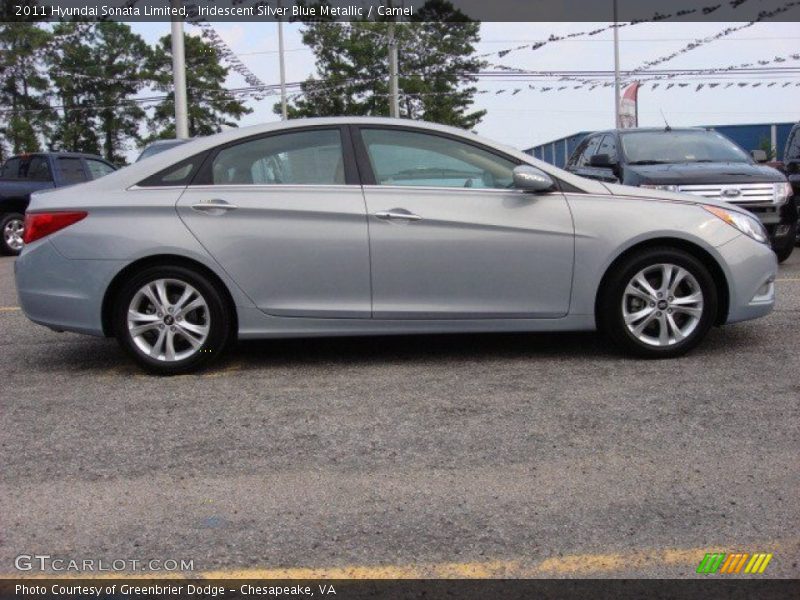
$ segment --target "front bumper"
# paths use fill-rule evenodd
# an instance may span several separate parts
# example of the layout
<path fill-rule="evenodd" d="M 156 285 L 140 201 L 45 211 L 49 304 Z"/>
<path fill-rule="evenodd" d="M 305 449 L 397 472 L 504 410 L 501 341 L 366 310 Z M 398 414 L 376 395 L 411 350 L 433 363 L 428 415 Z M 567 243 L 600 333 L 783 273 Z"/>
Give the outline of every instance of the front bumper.
<path fill-rule="evenodd" d="M 761 317 L 773 312 L 775 301 L 775 290 L 774 283 L 778 270 L 777 257 L 768 245 L 759 243 L 744 235 L 740 235 L 715 250 L 720 254 L 728 283 L 729 297 L 729 308 L 726 323 L 733 323 Z"/>
<path fill-rule="evenodd" d="M 100 336 L 104 335 L 102 324 L 102 304 L 105 292 L 113 278 L 124 265 L 124 261 L 102 260 L 71 260 L 62 256 L 48 239 L 43 239 L 24 248 L 23 252 L 16 260 L 14 265 L 16 284 L 21 308 L 28 318 L 34 322 L 59 331 L 69 331 Z"/>

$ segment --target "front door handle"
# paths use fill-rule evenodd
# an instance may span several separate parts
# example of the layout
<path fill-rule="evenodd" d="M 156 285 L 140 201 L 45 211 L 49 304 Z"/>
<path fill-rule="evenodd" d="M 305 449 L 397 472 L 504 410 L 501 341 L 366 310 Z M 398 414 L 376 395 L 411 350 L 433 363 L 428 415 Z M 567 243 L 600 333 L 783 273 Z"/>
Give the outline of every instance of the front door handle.
<path fill-rule="evenodd" d="M 230 210 L 234 210 L 238 208 L 237 206 L 221 199 L 213 199 L 211 200 L 204 200 L 198 203 L 193 204 L 191 208 L 196 211 L 207 214 L 219 215 Z"/>
<path fill-rule="evenodd" d="M 421 216 L 409 212 L 402 209 L 393 209 L 393 210 L 377 212 L 372 215 L 377 218 L 385 220 L 397 220 L 416 221 L 423 220 Z"/>

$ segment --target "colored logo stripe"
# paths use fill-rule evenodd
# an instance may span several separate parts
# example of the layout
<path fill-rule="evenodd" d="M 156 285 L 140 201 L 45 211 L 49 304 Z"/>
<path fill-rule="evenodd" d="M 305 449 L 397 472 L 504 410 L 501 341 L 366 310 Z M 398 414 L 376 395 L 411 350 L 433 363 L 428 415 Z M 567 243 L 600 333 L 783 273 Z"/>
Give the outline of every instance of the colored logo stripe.
<path fill-rule="evenodd" d="M 728 555 L 720 570 L 720 573 L 739 573 L 749 555 L 748 553 L 736 553 Z"/>
<path fill-rule="evenodd" d="M 699 565 L 696 572 L 699 573 L 709 574 L 718 573 L 737 574 L 741 572 L 743 567 L 746 574 L 759 574 L 764 572 L 773 555 L 772 553 L 756 553 L 751 555 L 748 553 L 735 553 L 731 554 L 721 553 L 706 553 Z"/>
<path fill-rule="evenodd" d="M 716 573 L 725 558 L 725 553 L 707 553 L 697 569 L 697 573 Z"/>
<path fill-rule="evenodd" d="M 753 555 L 750 561 L 745 568 L 744 573 L 763 573 L 767 566 L 773 555 L 772 553 L 758 553 Z"/>

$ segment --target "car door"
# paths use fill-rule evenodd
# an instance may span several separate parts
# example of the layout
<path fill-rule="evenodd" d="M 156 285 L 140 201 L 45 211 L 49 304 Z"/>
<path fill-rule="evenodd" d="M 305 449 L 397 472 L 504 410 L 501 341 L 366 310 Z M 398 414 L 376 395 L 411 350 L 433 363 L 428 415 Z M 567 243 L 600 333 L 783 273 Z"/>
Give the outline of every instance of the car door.
<path fill-rule="evenodd" d="M 197 175 L 177 202 L 179 216 L 208 251 L 262 311 L 276 316 L 369 318 L 371 311 L 368 243 L 365 207 L 346 128 L 318 127 L 276 132 L 227 144 L 211 152 Z"/>
<path fill-rule="evenodd" d="M 565 315 L 569 308 L 574 252 L 572 219 L 564 196 L 558 191 L 536 195 L 512 189 L 512 170 L 518 161 L 459 137 L 406 127 L 362 126 L 354 134 L 368 212 L 374 319 L 442 319 L 553 318 Z"/>

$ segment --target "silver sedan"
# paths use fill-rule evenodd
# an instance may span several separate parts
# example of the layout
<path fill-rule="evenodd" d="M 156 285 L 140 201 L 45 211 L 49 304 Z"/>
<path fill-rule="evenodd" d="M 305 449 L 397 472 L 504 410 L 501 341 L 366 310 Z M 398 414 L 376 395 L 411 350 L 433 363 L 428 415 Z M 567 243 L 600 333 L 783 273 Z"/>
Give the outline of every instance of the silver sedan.
<path fill-rule="evenodd" d="M 733 206 L 686 195 L 600 183 L 575 176 L 515 150 L 456 129 L 419 122 L 368 118 L 330 118 L 273 123 L 196 139 L 87 184 L 34 195 L 26 217 L 24 249 L 15 266 L 21 306 L 30 319 L 53 329 L 114 337 L 147 371 L 174 374 L 206 366 L 238 339 L 354 335 L 513 331 L 600 330 L 622 350 L 644 357 L 674 357 L 689 351 L 713 326 L 761 317 L 773 310 L 776 261 L 759 221 Z"/>

